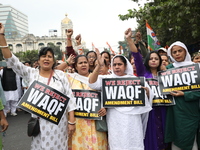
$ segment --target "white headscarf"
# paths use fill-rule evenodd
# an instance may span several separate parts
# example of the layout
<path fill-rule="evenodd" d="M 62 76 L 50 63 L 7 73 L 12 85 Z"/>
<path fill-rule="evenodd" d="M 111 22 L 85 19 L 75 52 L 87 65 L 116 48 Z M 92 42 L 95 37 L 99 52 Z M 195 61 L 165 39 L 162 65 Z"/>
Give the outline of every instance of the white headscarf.
<path fill-rule="evenodd" d="M 117 78 L 121 77 L 123 76 L 116 76 L 118 75 L 114 74 L 113 69 L 113 62 L 115 58 L 115 57 L 120 56 L 124 57 L 126 60 L 127 64 L 125 72 L 126 75 L 122 77 L 135 77 L 133 74 L 133 67 L 132 66 L 126 57 L 122 55 L 116 55 L 112 58 L 111 62 L 111 66 L 112 74 L 110 76 Z"/>
<path fill-rule="evenodd" d="M 171 60 L 174 62 L 173 65 L 175 68 L 178 67 L 189 65 L 194 63 L 191 61 L 191 57 L 186 46 L 185 45 L 185 44 L 179 41 L 177 41 L 172 44 L 171 45 L 169 48 L 167 54 L 168 52 L 168 56 L 170 56 Z M 177 62 L 172 56 L 171 54 L 171 50 L 175 45 L 178 46 L 179 46 L 185 49 L 186 53 L 185 60 L 181 62 Z"/>
<path fill-rule="evenodd" d="M 122 55 L 116 55 L 112 58 L 111 63 L 112 74 L 107 76 L 111 77 L 116 78 L 133 77 L 137 77 L 133 75 L 133 68 L 132 66 L 126 57 Z M 150 92 L 149 100 L 146 95 L 145 93 L 145 106 L 127 107 L 115 107 L 116 110 L 125 114 L 142 114 L 148 112 L 152 109 L 151 107 L 153 96 L 153 94 L 151 90 L 150 91 L 149 94 Z M 116 57 L 118 56 L 121 56 L 125 58 L 127 63 L 126 69 L 125 71 L 126 75 L 122 76 L 117 76 L 115 73 L 114 75 L 113 68 L 113 62 L 115 58 Z M 145 83 L 145 87 L 148 87 L 150 89 L 150 88 L 146 82 Z"/>

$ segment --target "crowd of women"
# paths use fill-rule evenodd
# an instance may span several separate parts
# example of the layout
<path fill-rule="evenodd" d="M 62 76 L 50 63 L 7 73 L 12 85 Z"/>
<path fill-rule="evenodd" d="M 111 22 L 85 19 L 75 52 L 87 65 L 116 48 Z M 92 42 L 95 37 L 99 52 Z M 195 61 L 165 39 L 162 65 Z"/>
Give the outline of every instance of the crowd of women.
<path fill-rule="evenodd" d="M 192 92 L 174 91 L 170 93 L 174 97 L 175 105 L 169 106 L 152 106 L 152 102 L 154 95 L 146 81 L 143 87 L 145 93 L 144 98 L 145 106 L 129 107 L 117 107 L 101 108 L 98 112 L 98 116 L 106 116 L 108 131 L 104 132 L 97 131 L 95 127 L 95 120 L 79 118 L 74 118 L 74 112 L 76 108 L 76 101 L 73 95 L 72 90 L 76 89 L 101 91 L 102 85 L 102 79 L 109 78 L 123 78 L 142 77 L 154 79 L 158 79 L 158 71 L 180 67 L 195 63 L 199 63 L 200 54 L 196 53 L 191 57 L 184 43 L 178 41 L 172 44 L 167 50 L 167 54 L 161 55 L 156 51 L 149 52 L 141 50 L 143 48 L 132 41 L 132 32 L 130 28 L 125 31 L 124 35 L 130 50 L 130 55 L 129 59 L 122 55 L 116 55 L 111 58 L 110 52 L 104 51 L 100 53 L 98 49 L 94 51 L 90 51 L 85 55 L 78 55 L 74 50 L 72 46 L 72 41 L 73 30 L 69 29 L 66 33 L 67 39 L 67 53 L 68 57 L 67 61 L 55 67 L 54 51 L 50 47 L 45 47 L 40 50 L 38 59 L 39 67 L 33 68 L 26 66 L 9 50 L 4 35 L 4 27 L 0 22 L 0 45 L 3 55 L 7 62 L 7 66 L 11 67 L 20 76 L 28 81 L 28 87 L 36 80 L 41 82 L 46 85 L 49 79 L 49 86 L 61 92 L 70 98 L 67 108 L 58 126 L 42 118 L 39 119 L 40 129 L 40 134 L 32 138 L 31 149 L 36 150 L 118 150 L 194 150 L 198 150 L 199 138 L 200 110 L 199 100 L 200 96 L 200 91 Z M 0 112 L 0 116 L 4 119 L 3 125 L 7 126 L 4 114 Z M 82 40 L 79 34 L 76 38 L 78 44 Z M 51 74 L 61 80 L 54 80 L 50 78 Z M 71 69 L 64 73 L 65 68 Z M 37 116 L 32 114 L 33 118 Z"/>

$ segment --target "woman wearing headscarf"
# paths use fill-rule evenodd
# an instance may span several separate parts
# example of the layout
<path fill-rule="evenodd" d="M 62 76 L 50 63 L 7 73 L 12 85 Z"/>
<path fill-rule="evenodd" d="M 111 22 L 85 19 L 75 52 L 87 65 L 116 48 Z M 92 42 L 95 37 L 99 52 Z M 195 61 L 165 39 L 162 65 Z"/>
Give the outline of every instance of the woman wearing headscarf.
<path fill-rule="evenodd" d="M 119 107 L 107 108 L 107 113 L 106 117 L 108 128 L 108 138 L 110 150 L 144 150 L 144 144 L 143 142 L 146 123 L 146 117 L 148 117 L 148 112 L 152 109 L 151 106 L 153 95 L 147 84 L 145 83 L 146 94 L 145 95 L 145 106 L 129 107 Z M 96 50 L 98 58 L 98 64 L 95 68 L 89 79 L 89 86 L 94 89 L 99 90 L 101 89 L 102 85 L 102 79 L 105 78 L 122 78 L 135 77 L 133 74 L 133 69 L 130 63 L 127 58 L 122 55 L 117 55 L 112 58 L 111 64 L 112 74 L 110 75 L 98 75 L 100 67 L 103 62 L 103 58 L 102 60 L 100 53 Z"/>
<path fill-rule="evenodd" d="M 147 130 L 146 130 L 144 142 L 145 146 L 145 150 L 160 150 L 165 149 L 168 147 L 168 143 L 164 143 L 164 135 L 166 116 L 166 106 L 153 106 L 151 111 L 149 112 L 149 116 L 147 126 Z M 161 58 L 157 51 L 152 51 L 146 55 L 145 60 L 144 58 L 144 63 L 143 65 L 143 60 L 141 55 L 140 53 L 134 44 L 131 37 L 132 33 L 131 29 L 130 28 L 125 31 L 125 35 L 127 42 L 129 46 L 135 62 L 136 70 L 138 76 L 143 76 L 146 78 L 150 78 L 157 79 L 157 74 L 160 69 L 162 62 Z"/>
<path fill-rule="evenodd" d="M 174 91 L 170 93 L 174 97 L 176 105 L 172 106 L 169 107 L 167 111 L 166 124 L 165 141 L 168 142 L 172 142 L 172 150 L 197 150 L 197 144 L 196 139 L 198 127 L 200 120 L 199 100 L 200 96 L 200 92 L 190 92 Z M 193 64 L 189 53 L 185 44 L 179 41 L 177 41 L 170 46 L 168 50 L 168 54 L 173 62 L 173 63 L 168 66 L 167 65 L 167 69 L 172 68 L 182 67 L 184 66 Z"/>

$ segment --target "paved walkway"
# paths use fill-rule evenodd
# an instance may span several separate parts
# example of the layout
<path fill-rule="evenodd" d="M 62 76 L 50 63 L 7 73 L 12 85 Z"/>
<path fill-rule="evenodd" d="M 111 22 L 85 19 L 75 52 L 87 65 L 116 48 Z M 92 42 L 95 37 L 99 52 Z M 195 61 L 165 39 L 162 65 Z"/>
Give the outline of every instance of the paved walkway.
<path fill-rule="evenodd" d="M 18 115 L 16 116 L 11 116 L 9 113 L 7 116 L 7 120 L 9 124 L 9 126 L 6 132 L 5 138 L 4 136 L 3 139 L 4 150 L 30 150 L 31 139 L 32 138 L 27 136 L 27 123 L 30 117 L 30 114 L 28 113 L 24 113 L 24 111 L 17 112 Z"/>

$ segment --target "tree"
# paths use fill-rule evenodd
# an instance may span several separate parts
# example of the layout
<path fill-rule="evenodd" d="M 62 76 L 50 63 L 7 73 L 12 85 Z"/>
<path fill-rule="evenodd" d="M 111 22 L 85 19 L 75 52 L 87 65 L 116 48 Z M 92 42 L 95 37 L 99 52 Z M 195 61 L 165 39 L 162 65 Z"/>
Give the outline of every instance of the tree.
<path fill-rule="evenodd" d="M 55 56 L 56 59 L 58 60 L 62 60 L 62 50 L 60 50 L 60 46 L 55 46 L 54 43 L 50 43 L 49 42 L 48 47 L 51 47 L 53 49 Z"/>
<path fill-rule="evenodd" d="M 138 30 L 142 31 L 143 34 L 143 38 L 144 40 L 146 34 L 145 25 L 145 20 L 147 20 L 150 25 L 153 29 L 157 36 L 162 46 L 169 45 L 173 42 L 176 41 L 181 41 L 186 44 L 188 45 L 200 41 L 200 26 L 199 28 L 200 20 L 200 1 L 198 0 L 154 0 L 154 2 L 146 3 L 143 8 L 141 6 L 139 10 L 133 9 L 129 9 L 127 14 L 123 15 L 120 14 L 119 17 L 122 20 L 127 20 L 132 18 L 136 18 L 137 22 L 139 23 Z M 138 3 L 138 0 L 131 0 L 133 1 Z M 143 33 L 144 30 L 145 33 Z"/>
<path fill-rule="evenodd" d="M 122 46 L 124 54 L 123 52 L 123 55 L 127 57 L 128 57 L 129 53 L 129 49 L 127 45 L 127 42 L 125 41 L 120 41 L 117 43 L 121 46 Z"/>
<path fill-rule="evenodd" d="M 24 53 L 24 61 L 30 61 L 32 63 L 37 60 L 38 60 L 38 50 L 29 50 L 25 52 Z"/>
<path fill-rule="evenodd" d="M 17 58 L 18 56 L 18 59 L 22 62 L 24 62 L 24 54 L 25 52 L 20 51 L 14 54 Z"/>
<path fill-rule="evenodd" d="M 22 52 L 22 51 L 15 53 L 15 54 L 19 59 L 21 62 L 30 61 L 32 63 L 38 59 L 38 50 L 27 50 L 26 52 Z"/>

